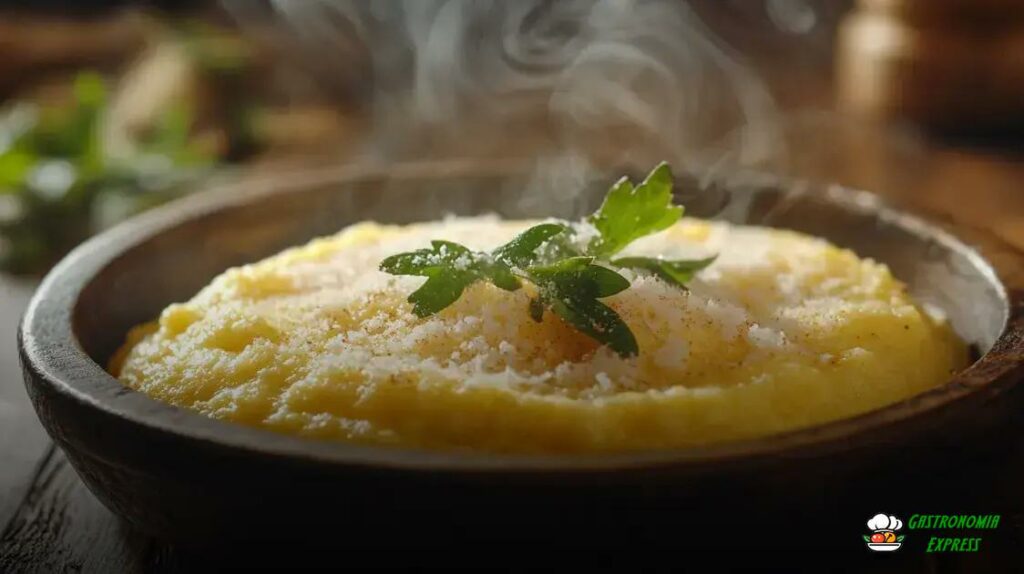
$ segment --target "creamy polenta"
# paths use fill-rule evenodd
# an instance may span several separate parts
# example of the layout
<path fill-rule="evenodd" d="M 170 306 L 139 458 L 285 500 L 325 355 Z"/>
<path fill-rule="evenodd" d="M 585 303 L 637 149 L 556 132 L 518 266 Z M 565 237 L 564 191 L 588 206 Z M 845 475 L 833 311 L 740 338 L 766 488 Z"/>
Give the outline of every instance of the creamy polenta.
<path fill-rule="evenodd" d="M 508 452 L 583 452 L 676 447 L 757 437 L 859 414 L 900 400 L 940 384 L 967 362 L 966 349 L 942 318 L 918 306 L 885 266 L 818 239 L 791 232 L 685 219 L 663 232 L 635 241 L 623 254 L 689 258 L 720 255 L 682 290 L 655 277 L 626 274 L 632 287 L 603 300 L 625 320 L 639 344 L 639 356 L 623 358 L 566 324 L 548 310 L 537 323 L 527 313 L 532 286 L 508 293 L 487 283 L 475 283 L 453 305 L 426 319 L 415 317 L 406 299 L 425 279 L 387 275 L 377 269 L 383 258 L 443 238 L 484 251 L 507 241 L 532 223 L 481 217 L 403 226 L 363 223 L 254 264 L 226 271 L 189 302 L 169 306 L 156 322 L 136 328 L 110 368 L 124 384 L 163 401 L 221 419 L 304 436 L 379 444 Z"/>

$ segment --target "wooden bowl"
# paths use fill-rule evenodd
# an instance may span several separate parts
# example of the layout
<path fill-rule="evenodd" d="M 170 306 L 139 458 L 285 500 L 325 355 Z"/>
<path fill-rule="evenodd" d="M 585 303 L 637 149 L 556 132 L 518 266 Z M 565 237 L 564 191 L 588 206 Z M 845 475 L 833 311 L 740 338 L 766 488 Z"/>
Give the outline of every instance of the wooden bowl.
<path fill-rule="evenodd" d="M 939 388 L 862 416 L 780 435 L 710 447 L 607 455 L 562 456 L 469 454 L 366 446 L 304 439 L 219 421 L 156 401 L 121 385 L 103 369 L 131 326 L 154 318 L 166 304 L 187 299 L 220 272 L 364 219 L 403 223 L 443 216 L 495 211 L 507 216 L 540 215 L 520 205 L 523 172 L 514 167 L 452 164 L 350 168 L 278 177 L 192 197 L 134 219 L 82 245 L 57 266 L 40 286 L 25 315 L 19 340 L 27 387 L 40 419 L 91 490 L 108 508 L 143 530 L 173 540 L 213 545 L 236 539 L 279 539 L 320 534 L 347 540 L 480 544 L 502 540 L 559 541 L 568 533 L 586 534 L 591 542 L 641 536 L 676 543 L 689 532 L 724 527 L 736 532 L 738 511 L 745 526 L 763 524 L 775 529 L 799 526 L 804 542 L 862 549 L 863 521 L 880 511 L 896 512 L 928 494 L 928 483 L 899 482 L 997 443 L 1024 394 L 1024 311 L 1021 293 L 1004 285 L 982 255 L 936 227 L 885 206 L 871 194 L 844 189 L 791 186 L 766 176 L 716 184 L 695 197 L 696 181 L 680 177 L 681 194 L 699 211 L 728 198 L 723 218 L 791 228 L 815 234 L 888 264 L 918 298 L 944 308 L 960 335 L 984 355 Z M 592 207 L 600 197 L 599 185 L 567 209 Z M 823 526 L 833 519 L 852 535 L 836 535 Z M 736 543 L 734 537 L 714 537 L 708 545 Z"/>

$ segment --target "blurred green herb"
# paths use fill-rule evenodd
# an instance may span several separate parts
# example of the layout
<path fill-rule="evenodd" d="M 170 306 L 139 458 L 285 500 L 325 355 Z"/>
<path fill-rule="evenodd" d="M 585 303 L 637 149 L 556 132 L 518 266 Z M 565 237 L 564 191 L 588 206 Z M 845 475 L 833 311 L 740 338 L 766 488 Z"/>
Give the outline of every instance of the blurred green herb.
<path fill-rule="evenodd" d="M 38 273 L 44 271 L 61 255 L 94 232 L 124 217 L 177 196 L 182 192 L 183 185 L 206 173 L 216 159 L 190 142 L 192 113 L 186 106 L 177 106 L 163 113 L 147 138 L 140 142 L 130 157 L 114 157 L 106 153 L 102 137 L 104 116 L 107 108 L 107 91 L 103 79 L 95 73 L 81 73 L 75 78 L 72 103 L 66 106 L 46 107 L 24 104 L 13 107 L 0 117 L 0 271 L 15 273 Z"/>
<path fill-rule="evenodd" d="M 545 223 L 529 228 L 511 241 L 489 253 L 477 252 L 449 241 L 432 241 L 432 247 L 388 257 L 380 265 L 381 270 L 394 275 L 427 276 L 427 281 L 409 296 L 415 314 L 425 318 L 456 302 L 467 287 L 478 281 L 488 281 L 505 290 L 516 291 L 525 280 L 537 286 L 537 296 L 531 299 L 527 311 L 535 321 L 542 321 L 545 310 L 550 310 L 564 321 L 624 357 L 637 355 L 639 351 L 635 337 L 621 317 L 610 307 L 598 300 L 627 290 L 631 283 L 617 271 L 628 267 L 637 273 L 651 274 L 672 285 L 684 289 L 687 281 L 714 261 L 714 257 L 696 260 L 669 260 L 647 257 L 611 258 L 638 238 L 667 229 L 682 218 L 683 208 L 672 204 L 673 177 L 667 164 L 661 163 L 636 187 L 625 177 L 612 187 L 599 210 L 586 220 L 593 233 L 583 233 L 586 227 L 565 222 Z"/>

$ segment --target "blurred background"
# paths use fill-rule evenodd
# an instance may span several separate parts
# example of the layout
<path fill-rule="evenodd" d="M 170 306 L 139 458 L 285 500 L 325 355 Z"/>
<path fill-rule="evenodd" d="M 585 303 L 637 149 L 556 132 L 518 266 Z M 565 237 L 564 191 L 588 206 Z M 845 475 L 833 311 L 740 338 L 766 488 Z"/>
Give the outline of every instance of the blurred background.
<path fill-rule="evenodd" d="M 1024 194 L 1016 193 L 1020 121 L 1024 118 L 1024 3 L 1012 0 L 711 0 L 515 2 L 434 0 L 384 2 L 253 0 L 134 2 L 0 0 L 0 273 L 36 278 L 82 239 L 134 213 L 224 180 L 362 161 L 402 161 L 452 157 L 519 158 L 536 163 L 538 172 L 570 182 L 588 171 L 669 159 L 674 164 L 719 175 L 742 166 L 860 187 L 917 201 L 926 210 L 993 231 L 1012 244 L 1024 247 Z"/>

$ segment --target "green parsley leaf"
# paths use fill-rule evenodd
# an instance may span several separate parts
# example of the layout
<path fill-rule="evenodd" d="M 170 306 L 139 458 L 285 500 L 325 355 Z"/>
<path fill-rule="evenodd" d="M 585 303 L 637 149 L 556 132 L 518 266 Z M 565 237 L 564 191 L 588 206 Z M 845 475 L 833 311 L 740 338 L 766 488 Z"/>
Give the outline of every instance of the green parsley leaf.
<path fill-rule="evenodd" d="M 620 179 L 611 189 L 598 211 L 589 219 L 600 234 L 588 248 L 588 252 L 595 255 L 610 256 L 620 251 L 636 239 L 665 229 L 678 222 L 683 213 L 683 208 L 672 204 L 673 177 L 667 164 L 663 162 L 653 170 L 639 186 L 634 187 L 626 177 Z"/>
<path fill-rule="evenodd" d="M 463 254 L 470 251 L 466 248 L 453 242 L 441 241 L 431 241 L 431 247 L 391 256 L 383 260 L 379 266 L 381 270 L 394 275 L 410 275 L 429 276 L 438 270 L 450 265 Z M 448 249 L 450 245 L 452 249 Z"/>
<path fill-rule="evenodd" d="M 635 356 L 639 353 L 638 343 L 628 326 L 614 310 L 597 300 L 570 296 L 550 300 L 551 309 L 564 320 L 581 332 L 606 345 L 621 356 L 626 358 Z"/>
<path fill-rule="evenodd" d="M 596 298 L 607 297 L 618 293 L 629 288 L 629 281 L 611 269 L 593 263 L 594 257 L 573 257 L 548 266 L 528 268 L 528 274 L 539 286 L 550 285 L 556 286 L 559 293 L 570 293 L 580 297 Z"/>
<path fill-rule="evenodd" d="M 487 280 L 499 288 L 509 291 L 515 291 L 522 285 L 507 265 L 496 260 L 489 254 L 474 252 L 457 243 L 439 240 L 433 240 L 431 247 L 388 257 L 380 263 L 380 270 L 395 275 L 425 276 L 429 279 L 408 297 L 408 301 L 413 304 L 413 312 L 420 317 L 426 317 L 438 312 L 455 302 L 469 285 L 481 280 Z"/>
<path fill-rule="evenodd" d="M 701 270 L 707 267 L 714 262 L 717 256 L 694 260 L 671 260 L 649 257 L 626 257 L 613 260 L 612 264 L 618 267 L 627 268 L 653 273 L 667 283 L 685 289 L 685 284 L 689 281 Z"/>
<path fill-rule="evenodd" d="M 528 273 L 530 278 L 541 290 L 540 304 L 549 306 L 553 312 L 580 331 L 607 345 L 621 356 L 628 357 L 638 354 L 638 344 L 628 326 L 614 310 L 596 299 L 619 293 L 629 287 L 629 281 L 611 269 L 593 263 L 594 257 L 575 257 L 547 266 L 529 268 Z M 531 302 L 531 312 L 536 321 L 537 316 L 535 303 Z"/>
<path fill-rule="evenodd" d="M 556 223 L 545 223 L 530 228 L 520 234 L 508 243 L 496 249 L 493 253 L 497 260 L 513 267 L 524 268 L 534 263 L 538 257 L 537 250 L 552 238 L 564 232 L 568 229 L 567 225 Z"/>
<path fill-rule="evenodd" d="M 413 304 L 413 311 L 420 318 L 426 317 L 445 309 L 459 299 L 465 288 L 477 281 L 477 277 L 464 273 L 439 273 L 430 276 L 426 282 L 408 297 L 408 301 Z"/>

